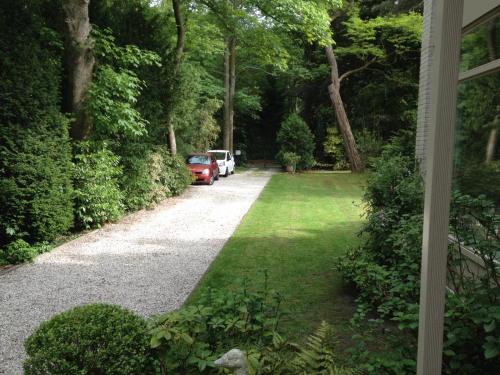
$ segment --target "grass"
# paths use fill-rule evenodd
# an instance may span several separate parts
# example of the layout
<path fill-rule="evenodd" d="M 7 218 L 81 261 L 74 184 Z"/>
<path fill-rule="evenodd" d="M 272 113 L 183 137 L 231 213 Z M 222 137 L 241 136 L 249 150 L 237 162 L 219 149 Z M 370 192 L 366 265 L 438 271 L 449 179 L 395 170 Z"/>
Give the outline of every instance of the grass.
<path fill-rule="evenodd" d="M 358 242 L 356 234 L 361 224 L 361 198 L 366 176 L 347 173 L 333 174 L 311 174 L 275 174 L 269 183 L 203 278 L 187 303 L 195 303 L 201 292 L 209 287 L 230 289 L 235 287 L 242 278 L 253 280 L 262 279 L 261 272 L 268 269 L 270 286 L 285 296 L 287 308 L 291 313 L 282 327 L 288 336 L 296 339 L 311 333 L 323 319 L 337 327 L 344 325 L 350 318 L 354 309 L 352 298 L 344 291 L 340 275 L 334 269 L 337 258 Z"/>

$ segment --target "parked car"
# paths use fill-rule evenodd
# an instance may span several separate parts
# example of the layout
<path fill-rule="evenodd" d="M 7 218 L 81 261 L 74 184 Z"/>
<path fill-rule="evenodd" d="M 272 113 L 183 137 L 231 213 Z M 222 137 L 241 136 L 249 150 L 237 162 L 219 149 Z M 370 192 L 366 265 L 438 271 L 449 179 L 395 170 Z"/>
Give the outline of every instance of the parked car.
<path fill-rule="evenodd" d="M 202 182 L 211 185 L 215 182 L 213 181 L 219 179 L 219 170 L 217 162 L 214 155 L 210 153 L 197 153 L 188 155 L 186 162 L 188 167 L 193 174 L 196 178 L 196 182 Z"/>
<path fill-rule="evenodd" d="M 230 151 L 226 150 L 209 150 L 208 153 L 215 155 L 219 168 L 219 173 L 225 177 L 226 177 L 230 174 L 234 174 L 235 170 L 235 164 L 234 157 Z"/>

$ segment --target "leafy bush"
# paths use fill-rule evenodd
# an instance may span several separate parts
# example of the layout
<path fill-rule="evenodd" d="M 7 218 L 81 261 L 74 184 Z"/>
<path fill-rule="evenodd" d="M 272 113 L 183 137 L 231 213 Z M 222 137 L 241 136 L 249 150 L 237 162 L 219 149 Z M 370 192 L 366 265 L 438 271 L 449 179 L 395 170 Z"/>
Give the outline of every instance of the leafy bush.
<path fill-rule="evenodd" d="M 35 245 L 31 245 L 22 239 L 17 239 L 19 240 L 14 241 L 7 245 L 4 249 L 0 249 L 0 264 L 13 264 L 22 263 L 31 260 L 38 255 L 42 253 L 50 250 L 50 246 L 46 243 L 39 244 Z"/>
<path fill-rule="evenodd" d="M 115 44 L 115 40 L 109 29 L 101 31 L 96 27 L 92 27 L 92 36 L 95 42 L 94 52 L 99 62 L 89 92 L 89 96 L 86 104 L 94 122 L 94 133 L 99 137 L 105 137 L 119 133 L 134 137 L 145 135 L 147 122 L 135 106 L 144 84 L 132 69 L 145 65 L 159 64 L 159 58 L 155 53 L 142 50 L 136 46 L 130 45 L 121 48 Z"/>
<path fill-rule="evenodd" d="M 122 374 L 126 375 L 135 374 L 153 374 L 153 360 L 150 354 L 146 324 L 144 320 L 131 312 L 117 306 L 101 304 L 96 304 L 77 307 L 68 311 L 55 316 L 42 324 L 27 340 L 25 346 L 28 357 L 23 365 L 26 375 L 50 374 L 54 375 L 81 374 L 111 374 L 115 375 Z"/>
<path fill-rule="evenodd" d="M 371 131 L 365 128 L 364 128 L 356 134 L 356 143 L 358 147 L 358 150 L 362 158 L 364 165 L 371 168 L 373 159 L 379 157 L 383 150 L 383 141 L 378 135 Z"/>
<path fill-rule="evenodd" d="M 348 165 L 342 139 L 336 127 L 329 127 L 326 131 L 326 135 L 325 140 L 323 143 L 324 153 L 334 159 L 334 169 L 346 169 Z"/>
<path fill-rule="evenodd" d="M 282 123 L 277 135 L 277 140 L 280 150 L 277 156 L 278 161 L 285 166 L 283 156 L 285 152 L 292 152 L 300 156 L 300 160 L 297 164 L 297 169 L 306 169 L 312 167 L 314 164 L 313 150 L 314 152 L 314 137 L 311 131 L 303 119 L 297 114 L 293 113 Z"/>
<path fill-rule="evenodd" d="M 106 222 L 116 220 L 122 215 L 124 210 L 123 195 L 119 188 L 118 182 L 122 172 L 119 166 L 119 157 L 115 155 L 107 148 L 105 143 L 95 143 L 88 141 L 78 144 L 78 152 L 75 156 L 75 174 L 74 186 L 77 226 L 83 228 L 88 228 L 99 227 Z"/>
<path fill-rule="evenodd" d="M 281 157 L 282 159 L 283 164 L 289 167 L 289 166 L 293 168 L 294 171 L 295 169 L 297 164 L 300 160 L 301 159 L 300 156 L 295 153 L 291 152 L 284 152 Z"/>
<path fill-rule="evenodd" d="M 191 182 L 191 175 L 184 162 L 181 158 L 172 156 L 164 146 L 153 146 L 148 144 L 130 143 L 120 150 L 122 155 L 121 160 L 123 167 L 123 173 L 121 179 L 121 184 L 125 199 L 125 204 L 128 210 L 135 210 L 150 206 L 161 201 L 166 198 L 180 194 Z"/>
<path fill-rule="evenodd" d="M 183 159 L 180 155 L 173 156 L 166 148 L 159 147 L 157 150 L 158 154 L 162 156 L 163 165 L 162 170 L 162 182 L 169 190 L 172 196 L 178 195 L 184 191 L 192 182 L 192 175 Z"/>
<path fill-rule="evenodd" d="M 360 248 L 349 251 L 341 261 L 339 267 L 346 279 L 358 288 L 358 309 L 353 321 L 360 333 L 355 338 L 358 345 L 352 352 L 353 362 L 363 363 L 362 368 L 371 374 L 409 374 L 415 372 L 415 355 L 418 326 L 418 302 L 421 258 L 423 198 L 422 182 L 416 170 L 413 158 L 405 154 L 406 142 L 404 137 L 385 147 L 381 157 L 374 162 L 374 171 L 369 178 L 365 198 L 367 209 L 367 221 L 363 229 L 364 240 Z M 448 269 L 449 284 L 453 287 L 455 293 L 447 293 L 444 338 L 444 374 L 494 374 L 500 365 L 500 271 L 495 259 L 500 250 L 499 226 L 500 220 L 493 203 L 483 196 L 476 198 L 455 192 L 451 204 L 450 229 L 458 244 L 450 246 Z M 397 322 L 400 333 L 388 336 L 389 345 L 381 348 L 379 343 L 367 342 L 366 316 L 375 312 L 377 329 L 386 331 L 387 321 Z M 472 247 L 485 264 L 485 271 L 471 274 L 467 261 L 459 249 L 464 246 Z M 377 349 L 369 351 L 370 345 L 376 345 Z"/>
<path fill-rule="evenodd" d="M 60 113 L 61 59 L 61 48 L 62 42 L 54 31 L 46 27 L 33 11 L 37 4 L 9 0 L 3 4 L 0 14 L 0 32 L 3 36 L 0 40 L 0 193 L 0 246 L 21 238 L 31 243 L 43 241 L 50 241 L 70 228 L 73 222 L 71 176 L 71 151 L 68 138 L 68 120 Z"/>
<path fill-rule="evenodd" d="M 244 282 L 241 288 L 233 293 L 228 293 L 222 290 L 209 290 L 203 294 L 195 306 L 188 306 L 176 311 L 157 317 L 154 321 L 151 328 L 151 345 L 155 350 L 161 363 L 162 373 L 184 373 L 194 374 L 202 372 L 208 367 L 212 367 L 215 359 L 222 354 L 222 351 L 234 347 L 248 348 L 270 344 L 282 316 L 281 305 L 282 298 L 279 294 L 270 290 L 265 286 L 254 291 L 250 290 Z"/>

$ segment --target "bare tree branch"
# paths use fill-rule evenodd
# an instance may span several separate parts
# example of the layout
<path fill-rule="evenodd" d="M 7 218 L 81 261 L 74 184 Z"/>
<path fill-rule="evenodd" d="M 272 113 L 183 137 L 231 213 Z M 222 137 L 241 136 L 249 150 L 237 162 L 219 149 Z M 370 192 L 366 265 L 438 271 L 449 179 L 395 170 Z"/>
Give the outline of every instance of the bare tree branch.
<path fill-rule="evenodd" d="M 342 74 L 339 78 L 339 83 L 343 81 L 342 80 L 351 75 L 360 71 L 364 70 L 370 66 L 372 64 L 377 61 L 376 57 L 374 57 L 363 65 L 363 66 L 350 70 Z"/>

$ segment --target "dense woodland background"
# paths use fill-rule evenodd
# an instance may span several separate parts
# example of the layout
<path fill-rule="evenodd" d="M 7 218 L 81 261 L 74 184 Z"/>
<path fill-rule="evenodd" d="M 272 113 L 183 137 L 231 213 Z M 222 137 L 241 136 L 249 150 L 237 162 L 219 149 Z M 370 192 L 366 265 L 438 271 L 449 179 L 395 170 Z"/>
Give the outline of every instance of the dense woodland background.
<path fill-rule="evenodd" d="M 2 0 L 0 10 L 0 201 L 0 246 L 20 240 L 33 244 L 50 242 L 70 231 L 96 227 L 118 218 L 125 212 L 144 208 L 181 191 L 191 182 L 182 158 L 188 153 L 216 146 L 242 150 L 240 164 L 252 159 L 274 159 L 280 150 L 276 138 L 282 122 L 294 113 L 302 118 L 312 134 L 311 158 L 303 166 L 353 167 L 344 131 L 338 126 L 347 123 L 353 134 L 364 165 L 379 152 L 382 144 L 401 129 L 411 130 L 415 126 L 421 18 L 419 1 L 403 1 L 396 5 L 391 1 L 317 1 L 201 0 L 197 1 L 97 0 L 86 1 Z M 334 78 L 331 62 L 324 51 L 329 45 L 337 67 L 337 92 L 341 92 L 345 114 L 340 124 L 328 92 Z M 88 10 L 89 24 L 75 22 Z M 92 31 L 85 38 L 85 27 Z"/>

